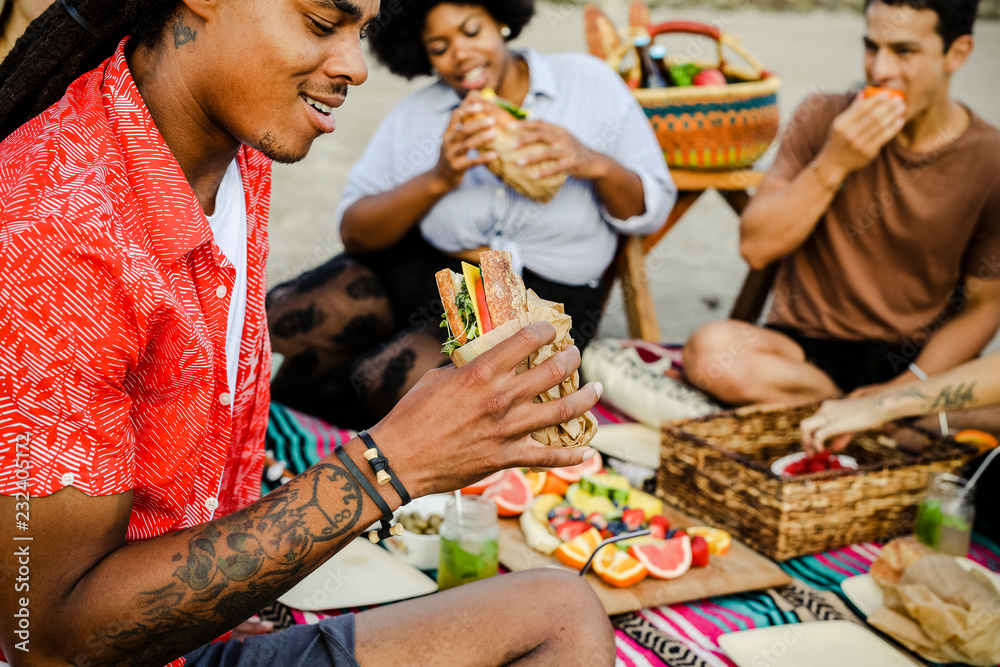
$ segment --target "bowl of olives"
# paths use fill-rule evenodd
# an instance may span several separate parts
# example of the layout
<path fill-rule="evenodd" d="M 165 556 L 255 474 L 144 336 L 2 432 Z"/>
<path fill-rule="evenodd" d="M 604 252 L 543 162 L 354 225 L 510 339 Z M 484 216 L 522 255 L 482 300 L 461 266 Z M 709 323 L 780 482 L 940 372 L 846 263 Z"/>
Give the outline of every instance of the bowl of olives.
<path fill-rule="evenodd" d="M 406 531 L 400 536 L 391 536 L 384 541 L 386 548 L 420 570 L 434 570 L 438 567 L 440 547 L 439 529 L 443 519 L 445 505 L 452 494 L 434 494 L 413 500 L 410 504 L 400 508 L 394 514 L 394 523 L 400 523 Z"/>

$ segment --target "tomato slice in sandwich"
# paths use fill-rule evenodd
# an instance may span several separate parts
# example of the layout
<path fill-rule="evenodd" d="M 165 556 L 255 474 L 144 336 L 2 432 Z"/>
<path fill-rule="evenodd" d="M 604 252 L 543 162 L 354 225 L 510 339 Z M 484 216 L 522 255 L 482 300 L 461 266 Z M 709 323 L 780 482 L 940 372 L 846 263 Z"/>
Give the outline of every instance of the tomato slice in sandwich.
<path fill-rule="evenodd" d="M 475 283 L 475 297 L 480 315 L 479 321 L 481 326 L 481 332 L 484 334 L 492 330 L 493 328 L 486 301 L 484 287 L 481 275 Z"/>
<path fill-rule="evenodd" d="M 471 298 L 476 317 L 480 335 L 486 333 L 492 329 L 492 327 L 485 298 L 485 293 L 480 268 L 462 261 L 462 267 L 467 289 Z"/>

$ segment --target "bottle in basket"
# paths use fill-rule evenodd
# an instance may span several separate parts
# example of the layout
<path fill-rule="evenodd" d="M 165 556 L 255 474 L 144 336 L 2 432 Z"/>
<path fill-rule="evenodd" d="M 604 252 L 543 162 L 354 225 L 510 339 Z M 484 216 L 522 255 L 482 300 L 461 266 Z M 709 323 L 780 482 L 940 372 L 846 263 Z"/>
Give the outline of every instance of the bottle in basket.
<path fill-rule="evenodd" d="M 642 75 L 641 76 L 641 88 L 664 88 L 668 86 L 660 73 L 650 54 L 651 38 L 647 35 L 637 35 L 634 40 L 634 44 L 639 58 Z"/>
<path fill-rule="evenodd" d="M 665 46 L 658 44 L 652 44 L 649 49 L 650 56 L 665 85 L 662 87 L 669 87 L 673 85 L 670 78 L 669 67 L 666 62 L 667 50 Z"/>

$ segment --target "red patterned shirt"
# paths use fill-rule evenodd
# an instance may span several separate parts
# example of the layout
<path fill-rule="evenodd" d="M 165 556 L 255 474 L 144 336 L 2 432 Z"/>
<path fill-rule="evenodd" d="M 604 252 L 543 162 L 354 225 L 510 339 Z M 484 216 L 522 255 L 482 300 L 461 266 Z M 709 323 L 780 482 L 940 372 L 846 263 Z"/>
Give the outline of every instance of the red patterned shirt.
<path fill-rule="evenodd" d="M 269 398 L 270 348 L 264 311 L 270 160 L 245 146 L 237 154 L 247 207 L 248 292 L 235 397 L 230 394 L 225 356 L 228 312 L 236 271 L 214 242 L 210 226 L 179 166 L 156 127 L 129 72 L 122 43 L 108 61 L 75 81 L 60 101 L 0 143 L 0 487 L 0 493 L 46 496 L 70 485 L 91 496 L 134 492 L 127 536 L 129 542 L 188 527 L 241 508 L 258 498 Z M 30 479 L 19 480 L 15 463 L 23 450 L 28 450 Z"/>

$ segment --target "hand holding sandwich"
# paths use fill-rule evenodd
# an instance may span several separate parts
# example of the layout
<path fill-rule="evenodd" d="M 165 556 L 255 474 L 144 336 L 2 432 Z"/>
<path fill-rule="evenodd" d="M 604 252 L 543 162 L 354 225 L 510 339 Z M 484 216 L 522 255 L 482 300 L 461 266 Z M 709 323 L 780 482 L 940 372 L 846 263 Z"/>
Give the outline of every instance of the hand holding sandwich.
<path fill-rule="evenodd" d="M 439 160 L 433 171 L 444 193 L 452 191 L 460 185 L 466 171 L 472 167 L 492 161 L 497 157 L 494 152 L 484 151 L 473 157 L 469 157 L 469 151 L 478 150 L 497 135 L 497 121 L 494 116 L 483 113 L 487 103 L 476 93 L 469 93 L 453 113 L 443 137 Z"/>
<path fill-rule="evenodd" d="M 590 149 L 579 142 L 574 135 L 564 128 L 544 121 L 534 121 L 527 120 L 518 122 L 513 126 L 518 138 L 514 142 L 515 150 L 535 144 L 541 144 L 545 151 L 527 155 L 516 163 L 520 166 L 528 166 L 550 162 L 540 170 L 539 177 L 543 178 L 563 173 L 582 180 L 593 180 L 599 178 L 608 172 L 610 158 Z"/>
<path fill-rule="evenodd" d="M 524 328 L 460 368 L 449 367 L 428 372 L 421 380 L 379 424 L 369 430 L 406 487 L 415 496 L 448 491 L 468 485 L 502 469 L 514 467 L 561 467 L 577 464 L 595 455 L 590 448 L 567 448 L 546 446 L 531 437 L 531 432 L 572 419 L 585 413 L 599 399 L 600 385 L 591 382 L 570 395 L 543 403 L 533 403 L 535 397 L 568 378 L 580 365 L 579 349 L 569 347 L 520 375 L 514 372 L 526 357 L 555 339 L 555 328 L 541 321 Z"/>

